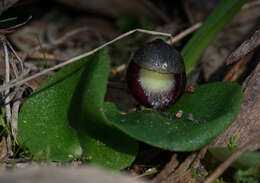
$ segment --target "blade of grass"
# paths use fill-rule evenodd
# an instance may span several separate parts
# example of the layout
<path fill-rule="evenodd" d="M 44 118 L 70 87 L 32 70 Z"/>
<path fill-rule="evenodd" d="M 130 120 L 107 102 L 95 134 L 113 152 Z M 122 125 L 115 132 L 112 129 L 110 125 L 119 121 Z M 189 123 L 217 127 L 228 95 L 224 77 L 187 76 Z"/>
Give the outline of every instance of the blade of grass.
<path fill-rule="evenodd" d="M 186 68 L 186 73 L 189 74 L 193 68 L 197 65 L 197 62 L 200 57 L 209 44 L 213 41 L 216 36 L 222 29 L 233 17 L 240 9 L 245 2 L 247 2 L 247 0 L 222 0 L 220 3 L 210 16 L 209 16 L 201 27 L 194 35 L 185 46 L 182 51 L 181 53 L 184 58 L 184 60 Z"/>
<path fill-rule="evenodd" d="M 40 49 L 41 54 L 42 52 L 43 58 L 41 60 L 41 66 L 42 70 L 49 68 L 48 67 L 46 56 L 46 54 L 45 50 L 42 45 L 40 38 L 39 34 L 38 36 L 37 34 L 36 36 Z"/>
<path fill-rule="evenodd" d="M 0 20 L 0 23 L 2 23 L 15 20 L 18 18 L 16 17 L 10 17 L 12 18 L 8 18 L 6 19 Z"/>

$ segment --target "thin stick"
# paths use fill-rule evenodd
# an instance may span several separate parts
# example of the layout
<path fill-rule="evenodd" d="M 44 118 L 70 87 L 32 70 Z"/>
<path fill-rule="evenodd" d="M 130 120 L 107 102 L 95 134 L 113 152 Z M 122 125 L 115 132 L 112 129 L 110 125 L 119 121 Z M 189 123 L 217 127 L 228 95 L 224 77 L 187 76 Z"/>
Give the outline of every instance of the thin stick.
<path fill-rule="evenodd" d="M 168 44 L 172 44 L 176 42 L 177 42 L 193 32 L 199 28 L 202 24 L 202 22 L 199 22 L 194 25 L 190 27 L 184 31 L 177 35 L 171 39 L 167 41 Z"/>
<path fill-rule="evenodd" d="M 23 61 L 22 60 L 15 51 L 12 46 L 9 42 L 9 41 L 6 40 L 7 44 L 9 48 L 18 60 L 20 63 L 21 68 L 21 72 L 23 72 L 24 68 L 23 65 Z"/>
<path fill-rule="evenodd" d="M 10 63 L 12 67 L 15 77 L 16 78 L 18 78 L 19 74 L 18 69 L 16 65 L 15 60 L 14 61 L 13 56 L 10 60 L 9 58 L 10 62 Z M 11 54 L 10 56 L 12 56 Z M 10 81 L 9 80 L 9 82 L 10 82 Z"/>
<path fill-rule="evenodd" d="M 173 174 L 169 175 L 169 177 L 168 177 L 166 182 L 176 182 L 173 180 L 175 180 L 180 177 L 183 176 L 183 172 L 187 171 L 196 158 L 197 157 L 197 153 L 195 152 L 191 154 L 185 159 L 185 161 L 181 163 L 177 169 L 175 170 Z"/>
<path fill-rule="evenodd" d="M 5 42 L 3 42 L 4 53 L 5 67 L 5 83 L 8 83 L 10 80 L 10 70 L 9 59 L 7 47 Z M 9 110 L 7 109 L 6 112 L 7 120 L 9 123 L 11 115 L 10 112 L 10 105 L 8 105 L 5 106 L 8 108 L 8 106 L 9 106 Z M 9 89 L 6 89 L 5 92 L 5 96 L 7 96 L 9 93 Z M 6 97 L 5 101 L 5 102 L 9 100 L 9 97 Z"/>
<path fill-rule="evenodd" d="M 4 30 L 12 30 L 20 27 L 28 23 L 32 18 L 32 16 L 30 16 L 26 19 L 28 20 L 24 20 L 26 21 L 19 24 L 13 26 L 6 29 Z"/>
<path fill-rule="evenodd" d="M 8 84 L 10 80 L 10 73 L 9 56 L 7 47 L 4 36 L 1 38 L 4 51 L 5 69 L 5 83 Z M 11 89 L 7 88 L 4 93 L 6 97 L 5 99 L 6 117 L 7 126 L 10 127 L 11 127 L 11 123 L 10 125 L 11 119 L 11 110 L 10 103 L 7 101 L 10 101 L 9 94 L 10 90 Z M 12 147 L 11 138 L 11 134 L 8 134 L 7 139 L 7 144 L 8 154 L 11 155 L 12 153 Z"/>
<path fill-rule="evenodd" d="M 173 173 L 175 171 L 179 164 L 179 162 L 177 158 L 177 154 L 175 152 L 171 158 L 170 162 L 168 162 L 161 172 L 157 175 L 156 176 L 152 181 L 152 183 L 156 183 L 163 182 L 167 179 L 167 177 Z"/>
<path fill-rule="evenodd" d="M 9 84 L 11 83 L 15 83 L 21 80 L 30 73 L 31 69 L 30 68 L 26 70 L 24 70 L 24 72 L 19 75 L 18 78 L 16 78 L 12 80 L 11 80 Z M 29 63 L 26 63 L 27 67 Z"/>
<path fill-rule="evenodd" d="M 38 73 L 23 80 L 8 84 L 3 85 L 0 89 L 0 92 L 5 90 L 14 86 L 23 84 L 30 80 L 34 79 L 49 72 L 65 66 L 78 60 L 93 54 L 105 47 L 119 40 L 132 34 L 136 32 L 140 32 L 152 35 L 159 35 L 163 36 L 172 37 L 172 35 L 168 33 L 159 32 L 146 30 L 142 29 L 135 29 L 121 35 L 110 41 L 90 51 L 73 58 L 65 62 L 59 64 L 53 67 L 42 71 Z"/>
<path fill-rule="evenodd" d="M 78 60 L 93 54 L 107 46 L 119 40 L 132 34 L 136 32 L 139 32 L 152 35 L 157 35 L 169 37 L 171 38 L 169 42 L 172 44 L 172 43 L 177 41 L 181 39 L 185 36 L 189 34 L 200 27 L 201 26 L 201 22 L 198 23 L 179 34 L 174 38 L 173 39 L 171 34 L 167 33 L 160 32 L 147 30 L 141 29 L 135 29 L 127 32 L 104 44 L 90 51 L 73 58 L 65 62 L 64 62 L 52 67 L 52 68 L 47 69 L 40 72 L 23 80 L 9 83 L 9 84 L 4 85 L 0 88 L 0 92 L 3 91 L 8 88 L 14 87 L 14 86 L 23 84 L 30 80 L 34 79 L 49 72 L 65 66 Z"/>
<path fill-rule="evenodd" d="M 260 137 L 260 131 L 258 131 L 251 139 L 250 141 L 245 144 L 235 152 L 224 162 L 203 182 L 206 183 L 211 183 L 215 181 L 229 166 L 245 152 L 250 146 L 254 144 L 259 143 Z"/>
<path fill-rule="evenodd" d="M 4 51 L 5 68 L 5 83 L 9 83 L 10 81 L 10 71 L 9 58 L 6 42 L 4 41 L 2 42 Z M 9 97 L 8 97 L 9 92 L 9 88 L 5 90 L 5 96 L 7 96 L 5 99 L 6 109 L 6 114 L 7 122 L 10 122 L 11 116 L 10 108 L 10 104 L 7 103 L 8 100 L 9 102 Z"/>

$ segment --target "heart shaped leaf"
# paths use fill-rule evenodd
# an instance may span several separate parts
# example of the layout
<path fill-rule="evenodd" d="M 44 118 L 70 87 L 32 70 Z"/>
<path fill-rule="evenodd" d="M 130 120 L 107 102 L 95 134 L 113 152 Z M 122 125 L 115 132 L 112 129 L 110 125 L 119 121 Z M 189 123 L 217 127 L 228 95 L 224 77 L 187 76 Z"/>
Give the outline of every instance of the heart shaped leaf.
<path fill-rule="evenodd" d="M 129 165 L 133 160 L 138 150 L 138 146 L 137 142 L 117 129 L 110 125 L 110 121 L 105 117 L 103 110 L 104 96 L 105 96 L 109 70 L 109 59 L 107 55 L 103 54 L 99 56 L 99 60 L 94 60 L 89 67 L 83 72 L 83 76 L 80 81 L 72 99 L 71 108 L 69 115 L 70 120 L 78 133 L 81 145 L 85 151 L 84 152 L 84 156 L 91 161 L 102 165 L 106 167 L 117 169 L 117 168 L 121 169 Z"/>
<path fill-rule="evenodd" d="M 218 82 L 216 83 L 207 84 L 197 87 L 195 93 L 185 93 L 167 112 L 163 113 L 147 111 L 132 113 L 125 115 L 120 115 L 114 105 L 109 104 L 109 107 L 105 107 L 106 111 L 105 112 L 108 117 L 116 127 L 132 137 L 154 146 L 173 151 L 193 151 L 199 149 L 210 142 L 224 131 L 236 118 L 239 112 L 242 99 L 242 92 L 241 88 L 238 84 L 230 82 Z M 184 112 L 181 118 L 177 118 L 175 115 L 180 110 Z"/>
<path fill-rule="evenodd" d="M 111 126 L 102 111 L 103 102 L 108 78 L 109 58 L 103 51 L 89 57 L 78 61 L 66 67 L 57 73 L 31 95 L 22 106 L 19 116 L 19 134 L 18 138 L 19 142 L 30 150 L 33 154 L 45 159 L 60 161 L 68 161 L 83 156 L 93 163 L 97 163 L 110 168 L 119 169 L 129 166 L 134 159 L 137 151 L 137 142 Z"/>
<path fill-rule="evenodd" d="M 260 164 L 260 153 L 258 152 L 251 151 L 247 151 L 241 155 L 231 166 L 235 168 L 242 169 L 246 169 L 259 166 Z M 224 161 L 236 151 L 236 149 L 232 149 L 221 147 L 213 147 L 208 149 L 209 151 L 216 159 L 220 161 Z"/>

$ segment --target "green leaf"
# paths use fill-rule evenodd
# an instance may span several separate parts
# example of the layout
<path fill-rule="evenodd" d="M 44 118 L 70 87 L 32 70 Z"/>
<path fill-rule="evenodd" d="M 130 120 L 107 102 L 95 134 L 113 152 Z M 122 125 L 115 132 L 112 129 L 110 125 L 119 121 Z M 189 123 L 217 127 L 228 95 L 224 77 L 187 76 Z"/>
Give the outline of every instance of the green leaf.
<path fill-rule="evenodd" d="M 84 59 L 65 68 L 57 73 L 31 95 L 24 103 L 19 114 L 19 118 L 18 129 L 19 129 L 18 138 L 20 144 L 26 147 L 35 155 L 41 155 L 40 159 L 46 157 L 51 160 L 62 161 L 68 161 L 81 156 L 82 150 L 76 132 L 69 124 L 67 115 L 72 97 L 84 69 L 85 63 L 92 59 L 89 57 L 88 59 Z M 48 153 L 46 152 L 48 148 Z"/>
<path fill-rule="evenodd" d="M 254 167 L 260 166 L 260 153 L 258 152 L 251 151 L 247 151 L 241 155 L 231 166 L 238 169 L 246 169 Z M 224 161 L 236 151 L 236 149 L 232 149 L 221 147 L 213 147 L 208 149 L 211 154 L 218 160 L 223 162 Z"/>
<path fill-rule="evenodd" d="M 44 159 L 59 161 L 68 161 L 83 156 L 87 158 L 90 162 L 100 164 L 107 167 L 115 169 L 120 169 L 130 165 L 134 159 L 137 151 L 137 142 L 110 126 L 108 121 L 103 114 L 102 110 L 104 97 L 108 76 L 109 58 L 103 50 L 97 54 L 78 61 L 66 67 L 57 73 L 42 86 L 32 94 L 32 95 L 24 104 L 19 115 L 19 142 L 26 147 L 35 155 L 37 155 Z"/>
<path fill-rule="evenodd" d="M 82 78 L 74 95 L 72 102 L 70 113 L 70 118 L 78 132 L 80 141 L 84 150 L 84 156 L 94 163 L 101 164 L 106 167 L 116 169 L 121 169 L 130 165 L 135 158 L 138 150 L 138 145 L 136 141 L 118 130 L 111 125 L 109 120 L 107 120 L 104 114 L 103 109 L 104 96 L 105 96 L 109 70 L 109 57 L 103 53 L 99 59 L 92 63 L 90 67 L 82 74 L 86 77 Z"/>
<path fill-rule="evenodd" d="M 222 0 L 215 10 L 210 15 L 206 20 L 201 27 L 194 35 L 185 46 L 182 51 L 181 54 L 183 55 L 186 68 L 186 73 L 190 74 L 190 72 L 197 64 L 198 59 L 200 58 L 204 51 L 213 40 L 214 40 L 216 36 L 223 28 L 233 17 L 240 9 L 245 2 L 247 2 L 247 0 Z"/>
<path fill-rule="evenodd" d="M 132 137 L 154 146 L 173 151 L 193 151 L 199 149 L 210 142 L 224 131 L 236 118 L 239 112 L 242 99 L 242 93 L 241 88 L 238 84 L 230 82 L 218 82 L 199 86 L 196 88 L 195 93 L 185 93 L 167 112 L 161 114 L 161 113 L 154 111 L 146 112 L 148 111 L 132 113 L 125 115 L 120 115 L 114 105 L 110 104 L 106 109 L 105 113 L 115 126 Z M 175 115 L 179 110 L 183 110 L 183 115 L 180 119 L 175 117 Z"/>

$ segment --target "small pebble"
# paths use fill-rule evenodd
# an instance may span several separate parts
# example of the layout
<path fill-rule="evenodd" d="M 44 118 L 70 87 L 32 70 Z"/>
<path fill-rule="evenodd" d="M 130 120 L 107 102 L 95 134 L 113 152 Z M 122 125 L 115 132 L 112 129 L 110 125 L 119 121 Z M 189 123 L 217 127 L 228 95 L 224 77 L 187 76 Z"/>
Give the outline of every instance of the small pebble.
<path fill-rule="evenodd" d="M 179 110 L 176 115 L 177 118 L 181 118 L 183 114 L 183 111 L 181 110 Z"/>

